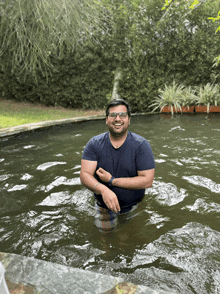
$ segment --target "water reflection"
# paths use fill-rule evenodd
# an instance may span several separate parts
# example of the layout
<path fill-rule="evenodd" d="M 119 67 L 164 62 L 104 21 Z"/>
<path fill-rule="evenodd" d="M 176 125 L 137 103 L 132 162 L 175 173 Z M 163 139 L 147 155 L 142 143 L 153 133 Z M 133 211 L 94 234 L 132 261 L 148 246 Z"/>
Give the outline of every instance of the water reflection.
<path fill-rule="evenodd" d="M 219 132 L 220 128 L 220 115 L 180 115 L 172 117 L 168 115 L 132 118 L 130 129 L 148 139 L 154 152 L 156 163 L 156 174 L 153 186 L 146 190 L 145 198 L 129 220 L 119 224 L 116 230 L 107 236 L 101 235 L 93 224 L 95 212 L 93 194 L 81 185 L 79 177 L 82 152 L 89 138 L 106 130 L 105 121 L 88 122 L 41 131 L 1 140 L 0 172 L 0 251 L 16 253 L 116 276 L 122 276 L 128 281 L 178 293 L 220 293 L 220 226 L 219 222 L 220 202 L 220 174 L 219 170 L 220 154 Z"/>

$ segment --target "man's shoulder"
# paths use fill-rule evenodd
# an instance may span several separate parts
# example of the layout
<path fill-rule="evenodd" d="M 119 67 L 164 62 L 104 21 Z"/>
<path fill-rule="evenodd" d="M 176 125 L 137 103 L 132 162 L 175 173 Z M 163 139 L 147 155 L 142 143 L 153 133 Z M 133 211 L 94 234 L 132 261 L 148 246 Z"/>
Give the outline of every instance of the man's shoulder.
<path fill-rule="evenodd" d="M 97 156 L 96 156 L 99 151 L 102 150 L 106 143 L 104 143 L 108 140 L 105 138 L 108 138 L 108 132 L 106 132 L 93 137 L 89 140 L 85 147 L 83 152 L 82 159 L 90 160 L 95 161 L 97 161 Z"/>
<path fill-rule="evenodd" d="M 129 132 L 129 136 L 130 138 L 129 139 L 134 141 L 138 143 L 139 142 L 140 143 L 144 141 L 147 141 L 147 139 L 133 132 L 129 131 L 128 134 Z"/>
<path fill-rule="evenodd" d="M 90 142 L 97 143 L 99 143 L 106 140 L 108 137 L 108 132 L 106 132 L 95 136 L 90 139 Z"/>
<path fill-rule="evenodd" d="M 150 145 L 149 141 L 145 138 L 144 137 L 132 132 L 129 132 L 129 136 L 128 138 L 131 146 L 137 150 L 148 148 L 151 148 Z"/>

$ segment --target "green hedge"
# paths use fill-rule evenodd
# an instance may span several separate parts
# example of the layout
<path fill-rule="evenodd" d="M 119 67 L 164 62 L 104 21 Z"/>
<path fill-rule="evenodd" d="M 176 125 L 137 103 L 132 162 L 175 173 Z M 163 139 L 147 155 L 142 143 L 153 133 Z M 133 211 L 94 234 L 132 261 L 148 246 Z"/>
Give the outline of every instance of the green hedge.
<path fill-rule="evenodd" d="M 23 78 L 23 73 L 12 74 L 10 68 L 6 67 L 8 56 L 0 61 L 0 94 L 3 98 L 49 105 L 60 105 L 65 107 L 95 109 L 104 107 L 111 96 L 114 80 L 114 71 L 121 68 L 121 79 L 119 85 L 119 95 L 130 102 L 133 112 L 145 112 L 150 110 L 149 106 L 158 94 L 158 90 L 166 84 L 171 85 L 174 81 L 185 86 L 200 86 L 209 83 L 220 83 L 219 67 L 213 67 L 213 59 L 219 55 L 219 41 L 214 29 L 216 25 L 207 19 L 207 15 L 213 15 L 212 6 L 208 5 L 202 5 L 187 16 L 188 26 L 180 16 L 180 14 L 185 15 L 185 10 L 174 9 L 169 16 L 162 19 L 161 0 L 149 1 L 147 9 L 143 10 L 137 5 L 132 6 L 129 1 L 124 1 L 128 6 L 123 6 L 119 0 L 117 8 L 113 12 L 113 22 L 109 22 L 109 32 L 104 35 L 102 31 L 97 38 L 96 42 L 86 41 L 82 47 L 78 47 L 72 55 L 60 60 L 54 58 L 52 62 L 54 67 L 48 77 L 43 76 L 39 71 L 38 77 L 34 77 L 30 74 Z"/>
<path fill-rule="evenodd" d="M 44 77 L 40 72 L 36 78 L 36 80 L 31 74 L 26 76 L 24 80 L 23 75 L 19 75 L 11 74 L 9 69 L 0 72 L 0 94 L 3 98 L 34 103 L 40 103 L 49 106 L 59 105 L 65 107 L 71 108 L 98 109 L 104 108 L 107 102 L 107 95 L 112 92 L 114 76 L 113 72 L 114 70 L 111 59 L 102 52 L 101 48 L 97 46 L 97 48 L 87 48 L 76 53 L 69 57 L 62 60 L 53 60 L 54 67 L 51 73 L 48 77 Z"/>

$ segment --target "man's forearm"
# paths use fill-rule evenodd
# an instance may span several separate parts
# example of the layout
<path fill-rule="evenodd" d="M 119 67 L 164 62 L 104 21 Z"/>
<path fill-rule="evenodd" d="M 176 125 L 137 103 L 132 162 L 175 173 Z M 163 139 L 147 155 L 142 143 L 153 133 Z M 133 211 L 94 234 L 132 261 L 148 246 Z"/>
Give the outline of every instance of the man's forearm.
<path fill-rule="evenodd" d="M 97 194 L 102 194 L 103 190 L 103 189 L 107 188 L 108 189 L 107 187 L 96 180 L 95 177 L 88 173 L 84 172 L 85 173 L 81 173 L 80 176 L 81 183 L 85 186 L 91 191 L 96 193 Z"/>
<path fill-rule="evenodd" d="M 133 190 L 145 189 L 151 187 L 153 183 L 154 175 L 154 171 L 151 171 L 153 172 L 148 175 L 150 176 L 142 176 L 140 175 L 135 177 L 123 178 L 115 178 L 112 183 L 112 185 L 118 187 L 126 189 Z"/>
<path fill-rule="evenodd" d="M 116 213 L 118 213 L 120 210 L 120 206 L 116 194 L 103 184 L 97 181 L 94 176 L 89 173 L 85 172 L 81 172 L 80 177 L 82 184 L 84 185 L 90 190 L 94 192 L 98 195 L 102 195 L 102 198 L 108 208 Z"/>
<path fill-rule="evenodd" d="M 112 183 L 112 186 L 114 186 L 122 188 L 131 190 L 135 190 L 144 189 L 152 186 L 153 181 L 154 177 L 155 170 L 154 168 L 149 170 L 139 171 L 137 173 L 138 175 L 134 177 L 125 177 L 117 178 L 113 179 Z M 100 167 L 96 172 L 96 173 L 103 182 L 108 183 L 112 177 L 112 175 L 108 172 L 102 168 Z"/>
<path fill-rule="evenodd" d="M 112 186 L 114 186 L 122 188 L 131 190 L 135 190 L 144 189 L 152 186 L 152 183 L 148 183 L 144 177 L 140 176 L 135 176 L 137 177 L 127 178 L 115 178 L 112 183 Z"/>

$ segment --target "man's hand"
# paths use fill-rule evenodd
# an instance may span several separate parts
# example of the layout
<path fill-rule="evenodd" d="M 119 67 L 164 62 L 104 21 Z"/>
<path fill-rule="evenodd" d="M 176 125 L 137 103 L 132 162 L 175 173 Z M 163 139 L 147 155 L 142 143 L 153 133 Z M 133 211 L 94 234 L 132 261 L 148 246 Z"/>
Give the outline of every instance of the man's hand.
<path fill-rule="evenodd" d="M 107 188 L 103 191 L 102 196 L 103 200 L 108 208 L 109 209 L 116 213 L 118 213 L 120 211 L 120 207 L 117 196 L 116 195 L 114 192 Z"/>
<path fill-rule="evenodd" d="M 92 191 L 99 195 L 102 195 L 103 200 L 107 207 L 111 210 L 117 213 L 120 211 L 120 206 L 116 194 L 103 184 L 96 185 L 97 181 L 94 177 L 95 171 L 97 166 L 97 162 L 85 160 L 81 160 L 81 169 L 80 178 L 82 183 L 88 188 Z M 104 169 L 100 168 L 97 170 L 97 174 L 103 182 L 107 181 L 108 183 L 111 178 L 111 174 L 107 172 Z"/>
<path fill-rule="evenodd" d="M 106 188 L 102 189 L 101 194 L 104 202 L 108 208 L 109 209 L 116 213 L 118 213 L 120 210 L 120 206 L 118 200 L 118 199 L 115 193 L 107 187 L 103 186 Z M 105 171 L 103 168 L 99 168 L 96 172 L 102 182 L 108 183 L 110 180 L 112 176 L 109 172 Z M 100 187 L 98 186 L 97 186 L 98 190 L 97 188 L 98 191 Z"/>
<path fill-rule="evenodd" d="M 99 176 L 100 180 L 106 183 L 108 183 L 110 180 L 112 176 L 109 172 L 105 171 L 104 169 L 100 167 L 96 172 L 97 175 Z"/>

